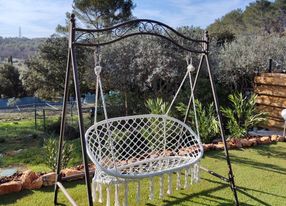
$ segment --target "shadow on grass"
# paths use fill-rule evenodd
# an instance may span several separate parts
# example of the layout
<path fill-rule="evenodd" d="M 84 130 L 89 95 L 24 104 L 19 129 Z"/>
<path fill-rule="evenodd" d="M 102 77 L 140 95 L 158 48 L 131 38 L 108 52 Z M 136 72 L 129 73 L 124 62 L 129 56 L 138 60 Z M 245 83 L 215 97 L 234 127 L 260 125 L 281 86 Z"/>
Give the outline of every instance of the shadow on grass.
<path fill-rule="evenodd" d="M 267 195 L 277 197 L 282 198 L 286 200 L 286 194 L 285 196 L 276 194 L 276 193 L 265 192 L 265 191 L 249 188 L 237 186 L 237 190 L 238 194 L 240 193 L 254 200 L 261 205 L 267 206 L 271 206 L 271 204 L 269 204 L 266 202 L 265 202 L 254 196 L 249 194 L 249 192 L 256 192 L 258 193 Z M 230 186 L 229 185 L 223 182 L 221 182 L 213 180 L 208 179 L 206 180 L 212 183 L 218 184 L 222 184 L 228 186 Z M 245 203 L 242 204 L 245 205 Z"/>
<path fill-rule="evenodd" d="M 4 205 L 13 204 L 17 202 L 19 200 L 27 196 L 32 195 L 36 192 L 38 191 L 41 192 L 52 193 L 52 197 L 53 197 L 54 187 L 55 186 L 51 186 L 47 187 L 44 187 L 40 189 L 35 191 L 33 190 L 23 190 L 17 193 L 14 193 L 1 196 L 0 205 Z M 85 185 L 85 183 L 83 180 L 79 180 L 79 181 L 68 182 L 64 182 L 63 184 L 66 189 L 73 188 L 79 185 Z M 51 204 L 49 205 L 53 205 L 53 198 L 51 199 L 49 200 Z M 67 204 L 62 204 L 59 200 L 59 204 L 58 205 L 64 206 Z M 60 191 L 59 189 L 59 193 L 61 193 Z"/>
<path fill-rule="evenodd" d="M 253 159 L 247 158 L 241 156 L 237 156 L 233 154 L 231 154 L 230 157 L 231 161 L 234 162 L 248 166 L 252 168 L 260 169 L 263 170 L 276 173 L 283 175 L 286 175 L 286 169 L 285 167 L 281 167 L 277 165 L 273 164 L 265 163 L 258 161 L 254 161 Z M 260 147 L 255 148 L 258 152 L 263 153 L 265 154 L 263 155 L 268 155 L 268 151 L 269 153 L 273 153 L 275 152 L 277 156 L 279 152 L 280 155 L 285 155 L 286 157 L 286 152 L 277 151 L 277 149 L 269 148 L 269 146 L 267 147 Z M 220 160 L 225 160 L 225 156 L 221 153 L 220 154 L 212 155 L 213 158 L 222 159 Z M 267 151 L 262 151 L 265 150 Z"/>
<path fill-rule="evenodd" d="M 184 205 L 184 202 L 188 203 L 186 204 L 188 205 L 191 203 L 196 203 L 202 205 L 210 205 L 200 202 L 196 202 L 198 201 L 194 200 L 195 197 L 217 203 L 216 205 L 222 205 L 220 206 L 227 205 L 232 205 L 234 204 L 233 200 L 224 198 L 210 194 L 212 193 L 226 188 L 230 186 L 227 184 L 220 183 L 218 182 L 221 185 L 199 192 L 190 194 L 184 193 L 186 192 L 181 192 L 181 195 L 184 197 L 179 197 L 171 196 L 169 197 L 173 199 L 171 200 L 163 200 L 164 204 L 163 203 L 164 206 L 173 205 Z M 209 179 L 205 179 L 203 180 L 209 181 Z M 151 206 L 151 204 L 148 205 Z"/>
<path fill-rule="evenodd" d="M 286 154 L 285 147 L 279 146 L 272 147 L 269 145 L 265 145 L 257 147 L 255 149 L 259 155 L 266 156 L 269 158 L 272 157 L 284 159 L 286 159 Z"/>
<path fill-rule="evenodd" d="M 175 205 L 184 205 L 185 201 L 189 206 L 189 202 L 190 203 L 201 205 L 210 205 L 205 203 L 194 200 L 195 197 L 211 202 L 215 202 L 218 206 L 234 205 L 234 199 L 230 199 L 210 194 L 229 187 L 229 184 L 209 179 L 207 179 L 201 178 L 203 179 L 214 184 L 219 184 L 218 186 L 205 190 L 201 192 L 193 193 L 191 194 L 181 193 L 182 197 L 179 198 L 174 196 L 169 196 L 174 200 L 163 200 L 164 202 L 164 206 Z M 254 196 L 248 193 L 255 192 L 271 196 L 283 198 L 286 200 L 286 196 L 278 195 L 274 193 L 265 192 L 263 191 L 250 188 L 242 187 L 238 187 L 237 192 L 238 192 L 238 196 L 242 195 L 246 196 L 252 200 L 253 201 L 257 202 L 258 205 L 266 206 L 270 206 L 272 205 L 258 198 L 259 194 L 256 196 Z M 240 202 L 241 205 L 250 206 L 255 204 L 249 204 L 244 202 Z M 156 206 L 154 205 L 149 203 L 148 206 Z"/>

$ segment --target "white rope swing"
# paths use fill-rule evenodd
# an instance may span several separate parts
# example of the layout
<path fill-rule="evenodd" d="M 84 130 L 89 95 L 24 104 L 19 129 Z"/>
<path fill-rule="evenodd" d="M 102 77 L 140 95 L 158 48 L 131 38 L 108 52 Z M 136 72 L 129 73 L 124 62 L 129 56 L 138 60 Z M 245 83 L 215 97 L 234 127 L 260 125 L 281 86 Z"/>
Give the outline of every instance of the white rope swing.
<path fill-rule="evenodd" d="M 172 194 L 172 172 L 177 174 L 176 190 L 181 189 L 181 174 L 184 173 L 184 188 L 188 189 L 190 184 L 195 183 L 199 180 L 199 162 L 203 154 L 203 149 L 199 135 L 195 104 L 193 92 L 193 86 L 191 73 L 195 71 L 189 56 L 188 59 L 188 66 L 184 77 L 166 113 L 161 115 L 155 114 L 148 114 L 128 116 L 113 118 L 108 118 L 100 74 L 102 70 L 99 53 L 97 49 L 95 57 L 96 90 L 94 124 L 85 132 L 85 139 L 87 147 L 87 153 L 96 166 L 96 169 L 92 184 L 93 201 L 103 202 L 102 191 L 102 184 L 106 184 L 106 206 L 111 205 L 110 197 L 111 187 L 113 185 L 115 189 L 114 205 L 118 206 L 121 205 L 119 199 L 119 188 L 121 184 L 124 189 L 124 196 L 123 205 L 128 206 L 128 184 L 131 180 L 137 182 L 137 189 L 136 202 L 140 201 L 140 193 L 141 187 L 140 180 L 148 177 L 150 181 L 149 192 L 150 190 L 149 199 L 154 199 L 154 191 L 156 187 L 154 184 L 154 177 L 159 176 L 159 198 L 163 198 L 164 192 L 164 176 L 167 176 L 167 194 Z M 196 133 L 188 126 L 183 122 L 168 115 L 175 101 L 187 78 L 189 78 L 191 91 L 191 95 L 188 107 L 192 104 L 195 115 Z M 99 96 L 101 99 L 105 119 L 98 122 L 97 117 Z M 191 181 L 188 179 L 191 175 Z"/>

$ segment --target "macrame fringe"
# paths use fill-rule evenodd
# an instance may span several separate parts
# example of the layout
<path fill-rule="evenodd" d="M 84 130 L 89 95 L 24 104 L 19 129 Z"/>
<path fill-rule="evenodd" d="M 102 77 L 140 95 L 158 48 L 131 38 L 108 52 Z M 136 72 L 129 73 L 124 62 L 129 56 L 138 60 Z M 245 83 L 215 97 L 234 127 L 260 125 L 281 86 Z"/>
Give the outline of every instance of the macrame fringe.
<path fill-rule="evenodd" d="M 110 206 L 110 185 L 108 184 L 106 188 L 106 206 Z"/>
<path fill-rule="evenodd" d="M 96 191 L 97 193 L 97 183 L 93 178 L 92 183 L 92 196 L 93 202 L 96 202 L 97 196 Z"/>
<path fill-rule="evenodd" d="M 176 189 L 177 190 L 181 189 L 181 182 L 180 171 L 176 172 L 177 176 Z"/>
<path fill-rule="evenodd" d="M 140 181 L 137 181 L 137 188 L 136 199 L 136 203 L 139 204 L 140 202 L 140 191 L 141 193 L 140 189 L 141 191 Z"/>
<path fill-rule="evenodd" d="M 119 184 L 115 184 L 115 195 L 114 204 L 115 206 L 119 206 L 120 205 L 119 200 L 119 193 L 118 192 L 119 188 Z"/>
<path fill-rule="evenodd" d="M 199 163 L 200 162 L 196 163 L 190 167 L 185 169 L 184 178 L 184 184 L 183 188 L 185 189 L 189 189 L 191 182 L 191 184 L 195 184 L 199 182 L 200 178 L 200 168 Z M 102 184 L 93 179 L 92 182 L 92 194 L 93 202 L 99 201 L 97 202 L 101 203 L 103 202 L 102 188 Z M 164 195 L 164 175 L 159 176 L 159 198 L 162 199 Z M 151 177 L 149 183 L 149 199 L 152 200 L 154 199 L 154 177 Z M 115 188 L 114 206 L 120 206 L 119 195 L 119 184 L 115 184 L 114 186 Z M 172 186 L 172 173 L 168 173 L 167 175 L 168 185 L 167 194 L 170 195 L 173 193 Z M 125 189 L 124 194 L 124 199 L 123 204 L 124 206 L 128 206 L 128 181 L 125 181 L 124 186 Z M 176 174 L 176 190 L 178 190 L 182 188 L 181 179 L 181 171 L 177 171 Z M 106 206 L 110 206 L 111 204 L 110 189 L 111 189 L 109 184 L 107 184 L 106 191 Z M 136 204 L 140 204 L 140 198 L 141 188 L 140 181 L 137 181 L 137 183 Z M 190 175 L 191 177 L 191 181 L 190 183 L 188 179 Z"/>
<path fill-rule="evenodd" d="M 99 186 L 97 187 L 99 192 L 99 195 L 98 202 L 101 203 L 103 202 L 102 191 L 102 184 L 100 183 L 96 184 Z"/>
<path fill-rule="evenodd" d="M 189 188 L 189 183 L 188 179 L 189 173 L 190 168 L 186 168 L 188 169 L 185 169 L 185 178 L 184 185 L 184 189 L 188 190 Z"/>
<path fill-rule="evenodd" d="M 195 163 L 192 168 L 191 171 L 192 175 L 191 173 L 191 184 L 195 184 L 199 182 L 200 178 L 199 172 L 200 174 L 200 168 L 199 163 Z"/>
<path fill-rule="evenodd" d="M 150 190 L 149 199 L 152 200 L 154 199 L 154 179 L 152 176 L 150 179 L 150 185 L 149 192 Z"/>
<path fill-rule="evenodd" d="M 128 206 L 128 183 L 129 182 L 125 181 L 125 187 L 124 200 L 124 206 Z"/>
<path fill-rule="evenodd" d="M 162 176 L 164 175 L 160 176 L 159 184 L 160 188 L 159 194 L 159 198 L 162 199 L 164 194 L 164 176 Z"/>
<path fill-rule="evenodd" d="M 168 187 L 167 194 L 170 195 L 172 194 L 172 173 L 168 173 Z"/>

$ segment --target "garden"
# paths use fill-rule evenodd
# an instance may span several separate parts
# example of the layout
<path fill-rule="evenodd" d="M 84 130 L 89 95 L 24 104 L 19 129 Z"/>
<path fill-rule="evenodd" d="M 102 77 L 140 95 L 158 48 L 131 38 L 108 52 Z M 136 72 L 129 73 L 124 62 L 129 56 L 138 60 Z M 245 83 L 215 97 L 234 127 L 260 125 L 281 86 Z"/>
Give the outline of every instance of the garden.
<path fill-rule="evenodd" d="M 286 46 L 284 25 L 281 21 L 281 13 L 286 12 L 285 1 L 257 1 L 249 4 L 245 10 L 233 10 L 207 27 L 209 33 L 198 27 L 184 26 L 174 29 L 157 21 L 136 19 L 132 17 L 133 1 L 123 1 L 122 6 L 111 3 L 95 5 L 92 1 L 74 0 L 74 15 L 67 14 L 71 25 L 58 25 L 56 34 L 41 43 L 34 56 L 27 57 L 21 68 L 14 66 L 12 56 L 7 64 L 0 65 L 0 96 L 8 105 L 0 109 L 0 205 L 53 205 L 54 190 L 59 193 L 57 202 L 64 205 L 72 203 L 66 190 L 78 205 L 86 205 L 91 199 L 90 188 L 95 205 L 205 205 L 283 205 L 286 198 L 286 157 L 285 118 L 281 112 L 286 106 L 286 76 L 284 67 Z M 19 104 L 24 96 L 33 96 L 41 100 L 42 104 L 25 106 Z M 74 24 L 75 19 L 88 29 L 77 28 Z M 257 13 L 272 10 L 261 19 Z M 93 178 L 88 185 L 84 181 L 89 178 Z M 73 26 L 73 30 L 68 31 L 68 26 Z M 271 21 L 271 27 L 265 25 Z"/>

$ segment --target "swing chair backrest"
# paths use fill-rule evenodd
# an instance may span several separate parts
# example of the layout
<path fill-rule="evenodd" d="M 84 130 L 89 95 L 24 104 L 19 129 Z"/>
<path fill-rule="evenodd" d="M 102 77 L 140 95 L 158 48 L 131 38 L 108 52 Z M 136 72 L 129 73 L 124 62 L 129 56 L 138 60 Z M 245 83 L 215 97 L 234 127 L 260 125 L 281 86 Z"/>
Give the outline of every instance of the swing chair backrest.
<path fill-rule="evenodd" d="M 198 137 L 191 128 L 181 121 L 166 115 L 145 114 L 145 115 L 128 116 L 108 119 L 96 123 L 87 130 L 85 137 L 88 153 L 93 162 L 103 171 L 110 175 L 125 178 L 143 178 L 149 176 L 154 176 L 169 172 L 176 171 L 180 168 L 184 168 L 189 166 L 199 160 L 203 153 L 203 149 Z"/>

